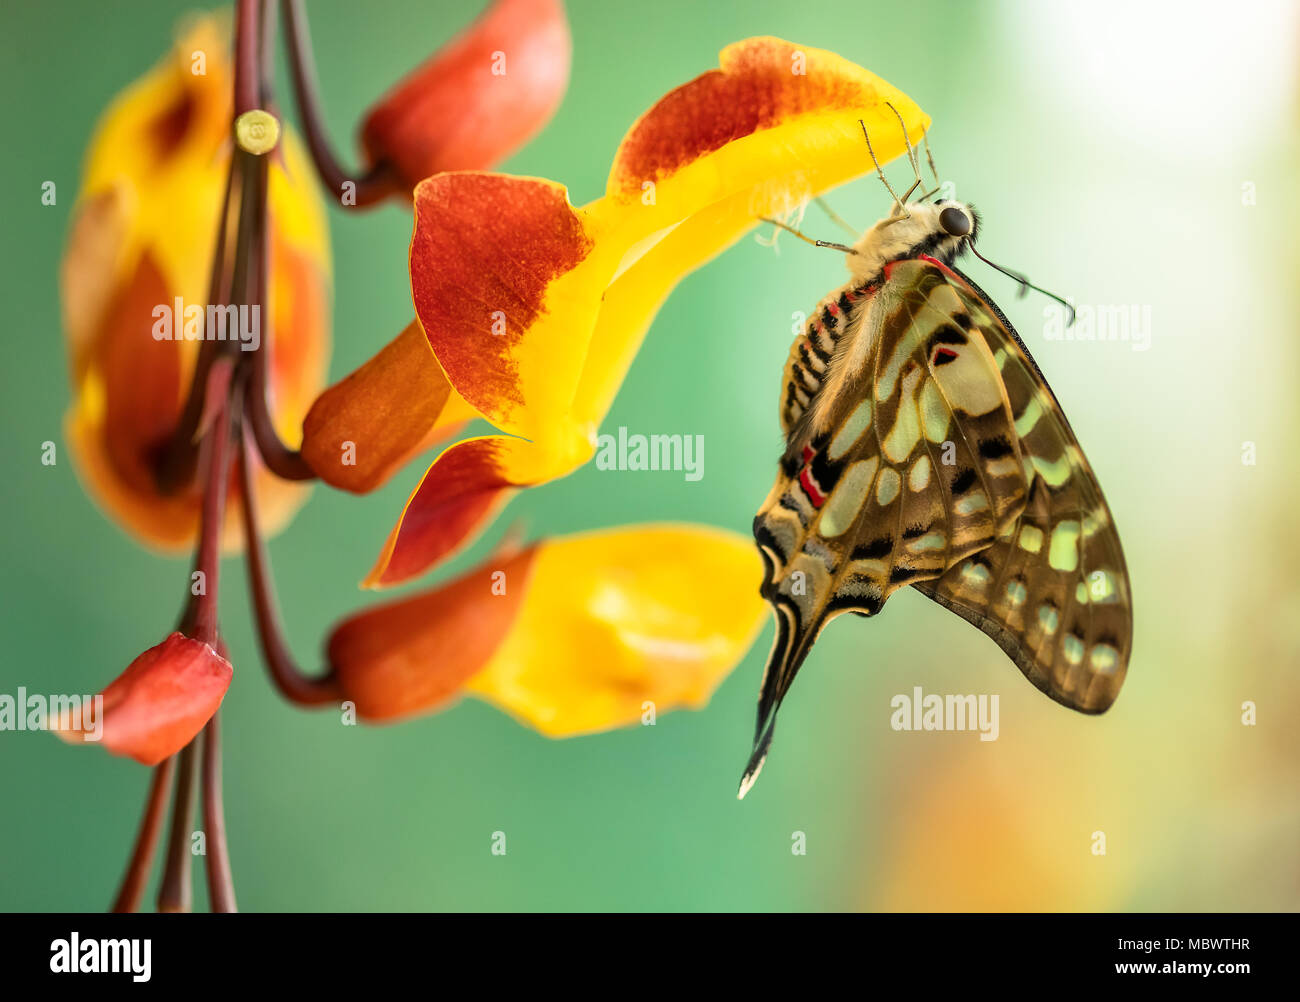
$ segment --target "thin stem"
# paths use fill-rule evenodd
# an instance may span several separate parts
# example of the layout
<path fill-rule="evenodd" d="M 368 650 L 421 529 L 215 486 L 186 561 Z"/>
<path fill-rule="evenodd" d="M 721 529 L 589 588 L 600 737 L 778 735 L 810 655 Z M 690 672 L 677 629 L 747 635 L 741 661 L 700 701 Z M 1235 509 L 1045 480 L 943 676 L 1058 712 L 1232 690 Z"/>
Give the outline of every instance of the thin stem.
<path fill-rule="evenodd" d="M 261 74 L 261 43 L 260 39 L 262 23 L 261 0 L 238 0 L 235 35 L 235 49 L 234 114 L 238 116 L 250 110 L 260 107 Z"/>
<path fill-rule="evenodd" d="M 347 182 L 355 183 L 355 203 L 348 206 L 360 208 L 372 205 L 401 190 L 397 177 L 386 160 L 377 163 L 365 174 L 360 176 L 341 167 L 325 132 L 310 37 L 304 5 L 300 0 L 282 0 L 281 7 L 286 27 L 286 43 L 290 59 L 291 74 L 301 123 L 311 155 L 322 183 L 337 197 L 341 195 Z"/>
<path fill-rule="evenodd" d="M 157 901 L 159 912 L 188 912 L 192 910 L 192 890 L 190 869 L 193 796 L 197 760 L 195 754 L 196 742 L 192 742 L 179 753 L 179 765 L 165 867 Z"/>
<path fill-rule="evenodd" d="M 274 46 L 277 24 L 275 0 L 260 0 L 262 20 L 260 85 L 261 95 L 261 107 L 271 111 L 274 103 L 273 96 L 274 70 L 275 72 Z"/>
<path fill-rule="evenodd" d="M 258 357 L 251 362 L 249 394 L 244 415 L 257 447 L 258 452 L 268 469 L 282 479 L 297 481 L 315 480 L 317 474 L 302 456 L 300 451 L 291 449 L 278 437 L 267 404 L 267 361 L 265 352 L 259 352 Z"/>
<path fill-rule="evenodd" d="M 271 679 L 283 696 L 291 702 L 303 706 L 317 706 L 338 702 L 343 698 L 338 682 L 331 672 L 314 678 L 304 674 L 294 661 L 284 640 L 266 547 L 258 527 L 251 448 L 245 440 L 240 480 L 246 556 L 260 647 Z"/>
<path fill-rule="evenodd" d="M 269 252 L 266 228 L 265 223 L 255 231 L 250 256 L 250 272 L 248 276 L 248 302 L 257 308 L 261 321 L 262 336 L 250 364 L 250 378 L 244 416 L 257 444 L 259 452 L 268 469 L 281 478 L 295 481 L 315 479 L 316 475 L 297 450 L 290 449 L 279 437 L 270 414 L 268 403 L 270 355 L 275 334 L 271 316 L 267 309 L 269 276 Z M 265 220 L 267 211 L 267 165 L 264 158 L 260 158 L 260 163 L 253 165 L 253 210 L 259 218 Z"/>
<path fill-rule="evenodd" d="M 111 910 L 119 914 L 137 911 L 152 862 L 163 817 L 167 804 L 167 796 L 175 768 L 175 757 L 169 757 L 154 769 L 144 812 L 142 816 L 132 855 Z"/>
<path fill-rule="evenodd" d="M 207 435 L 208 463 L 204 489 L 199 538 L 194 565 L 200 587 L 198 594 L 193 594 L 182 618 L 181 631 L 213 647 L 218 643 L 218 600 L 220 565 L 220 548 L 231 459 L 230 440 L 233 413 L 239 408 L 240 376 L 231 377 L 224 365 L 221 370 L 214 370 L 211 378 L 215 381 L 228 377 L 233 381 Z"/>
<path fill-rule="evenodd" d="M 204 828 L 206 835 L 206 849 L 205 864 L 211 911 L 227 913 L 237 911 L 231 868 L 229 858 L 223 805 L 219 713 L 211 718 L 203 733 L 202 794 Z"/>

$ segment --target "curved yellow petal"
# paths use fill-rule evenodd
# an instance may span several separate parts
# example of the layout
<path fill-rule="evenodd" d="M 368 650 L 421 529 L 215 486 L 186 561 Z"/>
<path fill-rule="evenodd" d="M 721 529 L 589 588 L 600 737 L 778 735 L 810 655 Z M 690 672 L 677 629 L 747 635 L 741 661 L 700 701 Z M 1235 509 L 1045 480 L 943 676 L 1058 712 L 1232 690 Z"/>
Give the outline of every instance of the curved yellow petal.
<path fill-rule="evenodd" d="M 549 540 L 535 550 L 526 594 L 509 633 L 482 670 L 468 681 L 465 690 L 490 702 L 550 737 L 564 737 L 640 723 L 677 706 L 700 708 L 752 644 L 765 615 L 756 587 L 762 571 L 751 541 L 734 533 L 693 525 L 648 524 Z"/>

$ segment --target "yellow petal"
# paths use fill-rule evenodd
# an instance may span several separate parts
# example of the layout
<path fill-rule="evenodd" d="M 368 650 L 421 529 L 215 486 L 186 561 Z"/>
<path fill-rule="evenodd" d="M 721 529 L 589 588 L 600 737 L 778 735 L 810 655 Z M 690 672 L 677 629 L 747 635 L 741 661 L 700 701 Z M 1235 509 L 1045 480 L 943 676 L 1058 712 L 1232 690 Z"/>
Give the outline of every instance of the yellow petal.
<path fill-rule="evenodd" d="M 762 570 L 751 540 L 729 532 L 692 525 L 648 524 L 549 540 L 536 549 L 523 603 L 507 636 L 482 671 L 469 680 L 466 689 L 551 737 L 564 737 L 631 725 L 679 706 L 701 708 L 754 641 L 765 614 L 756 586 Z"/>

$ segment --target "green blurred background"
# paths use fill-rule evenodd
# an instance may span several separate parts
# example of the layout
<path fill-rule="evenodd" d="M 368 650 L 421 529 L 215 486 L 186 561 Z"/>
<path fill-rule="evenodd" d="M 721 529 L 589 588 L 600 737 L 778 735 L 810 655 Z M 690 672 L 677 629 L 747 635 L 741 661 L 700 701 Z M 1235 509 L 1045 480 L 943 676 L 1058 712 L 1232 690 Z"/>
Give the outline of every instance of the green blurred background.
<path fill-rule="evenodd" d="M 726 42 L 766 33 L 837 51 L 905 90 L 931 115 L 939 173 L 984 212 L 983 251 L 1080 303 L 1150 306 L 1151 346 L 1044 340 L 1042 299 L 1015 300 L 1014 285 L 976 263 L 970 272 L 1007 309 L 1050 379 L 1106 489 L 1128 553 L 1138 623 L 1129 679 L 1114 709 L 1100 719 L 1074 714 L 1040 696 L 985 636 L 908 590 L 877 620 L 842 619 L 825 633 L 787 702 L 773 756 L 750 798 L 734 800 L 771 625 L 704 711 L 665 714 L 655 726 L 554 743 L 472 699 L 436 716 L 388 728 L 339 727 L 337 714 L 299 712 L 279 700 L 260 671 L 239 564 L 227 561 L 221 607 L 237 676 L 224 705 L 226 811 L 238 898 L 244 910 L 453 909 L 1295 909 L 1300 900 L 1300 793 L 1297 418 L 1296 18 L 1292 4 L 1097 3 L 662 2 L 648 5 L 571 0 L 574 64 L 569 94 L 551 126 L 503 169 L 562 180 L 578 205 L 599 194 L 620 136 L 664 92 L 711 67 Z M 159 0 L 6 3 L 0 40 L 3 131 L 5 361 L 0 406 L 4 489 L 1 691 L 95 692 L 173 623 L 189 561 L 151 556 L 106 520 L 81 491 L 63 446 L 57 467 L 40 465 L 41 442 L 61 439 L 68 396 L 56 277 L 88 133 L 111 96 L 157 62 L 184 7 Z M 664 518 L 711 523 L 744 533 L 770 485 L 779 444 L 775 404 L 792 320 L 844 277 L 840 259 L 784 239 L 777 253 L 748 238 L 684 282 L 660 313 L 606 426 L 705 435 L 705 478 L 584 470 L 524 496 L 456 567 L 474 563 L 514 519 L 536 536 Z M 98 910 L 110 902 L 133 839 L 149 773 L 134 763 L 30 733 L 0 733 L 0 908 Z M 420 463 L 361 500 L 321 488 L 271 548 L 291 643 L 309 667 L 331 622 L 364 601 L 356 588 L 423 467 Z M 479 4 L 313 0 L 309 8 L 331 132 L 341 146 L 370 102 L 476 14 Z M 359 216 L 330 215 L 336 268 L 333 379 L 355 368 L 408 322 L 407 212 L 387 208 Z M 894 733 L 889 699 L 919 684 L 929 693 L 1001 693 L 1001 739 L 983 744 L 972 733 Z M 837 212 L 863 227 L 888 208 L 881 186 L 868 177 L 831 194 Z M 840 234 L 812 208 L 804 228 L 835 240 Z M 58 182 L 58 206 L 40 205 L 40 183 Z M 489 853 L 493 831 L 507 832 L 508 856 Z M 1257 702 L 1258 725 L 1242 726 L 1242 701 Z M 1092 832 L 1106 832 L 1107 855 L 1092 855 Z M 794 831 L 806 832 L 807 855 L 791 855 Z M 1257 465 L 1241 462 L 1245 441 L 1257 443 Z"/>

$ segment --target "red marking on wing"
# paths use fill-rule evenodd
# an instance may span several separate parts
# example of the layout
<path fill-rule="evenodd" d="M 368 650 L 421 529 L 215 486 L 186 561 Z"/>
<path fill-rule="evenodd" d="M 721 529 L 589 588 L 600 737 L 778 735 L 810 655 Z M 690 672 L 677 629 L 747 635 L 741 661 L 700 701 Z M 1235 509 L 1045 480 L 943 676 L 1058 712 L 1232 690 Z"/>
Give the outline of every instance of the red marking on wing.
<path fill-rule="evenodd" d="M 820 508 L 825 501 L 824 497 L 812 478 L 809 468 L 807 466 L 801 471 L 799 479 L 802 486 L 809 498 L 815 508 Z"/>
<path fill-rule="evenodd" d="M 800 483 L 812 504 L 816 508 L 820 508 L 824 502 L 825 498 L 819 487 L 813 479 L 810 468 L 811 462 L 816 453 L 810 445 L 804 445 L 802 452 L 804 464 L 799 476 Z"/>

